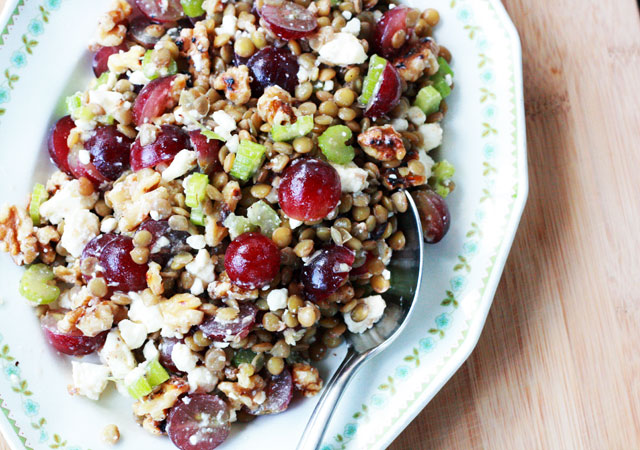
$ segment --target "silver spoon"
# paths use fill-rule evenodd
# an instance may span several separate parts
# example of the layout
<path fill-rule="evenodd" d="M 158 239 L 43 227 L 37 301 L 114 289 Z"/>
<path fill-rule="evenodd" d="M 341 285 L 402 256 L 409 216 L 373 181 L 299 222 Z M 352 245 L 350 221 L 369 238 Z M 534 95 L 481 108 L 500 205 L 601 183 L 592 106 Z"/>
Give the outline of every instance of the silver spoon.
<path fill-rule="evenodd" d="M 406 192 L 409 207 L 405 213 L 398 216 L 398 228 L 404 232 L 406 239 L 406 247 L 401 251 L 395 252 L 388 267 L 391 273 L 392 286 L 383 296 L 387 304 L 383 317 L 373 328 L 361 334 L 345 333 L 346 341 L 349 348 L 343 361 L 325 387 L 298 444 L 297 450 L 315 450 L 319 448 L 324 434 L 336 405 L 353 376 L 366 360 L 370 359 L 388 347 L 403 330 L 415 306 L 421 281 L 421 270 L 423 263 L 423 235 L 417 207 L 410 194 Z"/>

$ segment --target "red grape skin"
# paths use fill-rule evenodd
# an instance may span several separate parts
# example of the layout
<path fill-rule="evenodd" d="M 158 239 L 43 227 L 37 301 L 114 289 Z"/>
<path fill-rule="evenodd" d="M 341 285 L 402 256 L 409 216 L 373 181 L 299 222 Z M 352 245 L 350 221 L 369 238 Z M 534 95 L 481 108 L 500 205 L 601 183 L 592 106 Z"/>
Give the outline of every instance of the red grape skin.
<path fill-rule="evenodd" d="M 55 312 L 49 311 L 41 320 L 41 326 L 47 340 L 55 350 L 67 355 L 80 356 L 91 354 L 103 345 L 107 337 L 108 331 L 103 332 L 93 337 L 86 336 L 78 330 L 74 330 L 70 332 L 62 332 L 57 325 L 59 320 L 62 319 L 64 312 Z"/>
<path fill-rule="evenodd" d="M 346 247 L 333 245 L 331 247 L 321 250 L 318 254 L 305 264 L 302 270 L 301 278 L 306 296 L 313 301 L 319 301 L 324 299 L 333 293 L 347 280 L 353 264 L 355 260 L 355 256 L 354 252 Z M 346 267 L 342 267 L 343 263 Z"/>
<path fill-rule="evenodd" d="M 391 64 L 387 63 L 381 75 L 378 88 L 366 108 L 365 113 L 365 117 L 376 118 L 382 116 L 395 107 L 399 103 L 402 93 L 402 83 L 399 75 L 395 67 Z"/>
<path fill-rule="evenodd" d="M 183 252 L 187 252 L 191 250 L 185 240 L 191 235 L 186 231 L 180 231 L 171 229 L 167 220 L 155 221 L 151 219 L 147 219 L 139 226 L 138 230 L 148 230 L 152 235 L 152 240 L 148 247 L 152 250 L 149 259 L 164 266 L 173 255 Z M 155 243 L 162 237 L 165 237 L 168 241 L 168 245 L 154 250 Z"/>
<path fill-rule="evenodd" d="M 202 394 L 193 394 L 178 401 L 169 413 L 166 431 L 173 444 L 181 450 L 212 450 L 220 445 L 227 437 L 230 431 L 229 416 L 229 411 L 225 402 L 216 395 Z"/>
<path fill-rule="evenodd" d="M 410 9 L 405 6 L 398 6 L 385 12 L 380 20 L 376 25 L 373 34 L 373 48 L 385 58 L 389 58 L 395 56 L 401 51 L 402 47 L 394 48 L 392 42 L 394 34 L 399 31 L 404 31 L 406 36 L 405 43 L 411 35 L 410 31 L 407 26 L 407 14 Z"/>
<path fill-rule="evenodd" d="M 215 316 L 212 316 L 199 325 L 199 329 L 210 339 L 217 341 L 230 341 L 236 339 L 242 339 L 248 335 L 255 323 L 258 310 L 256 306 L 252 303 L 239 303 L 239 312 L 237 317 L 232 321 L 224 322 L 216 320 Z"/>
<path fill-rule="evenodd" d="M 146 31 L 147 27 L 154 23 L 144 17 L 140 17 L 134 19 L 130 21 L 128 32 L 129 37 L 138 44 L 148 49 L 152 49 L 159 40 L 159 37 L 150 34 Z"/>
<path fill-rule="evenodd" d="M 313 158 L 299 158 L 286 168 L 279 187 L 278 196 L 280 206 L 287 216 L 295 220 L 308 221 L 315 221 L 327 217 L 337 206 L 341 197 L 341 182 L 337 171 L 329 164 L 319 159 Z"/>
<path fill-rule="evenodd" d="M 62 171 L 72 176 L 68 161 L 69 153 L 69 148 L 67 144 L 67 140 L 71 130 L 75 127 L 75 123 L 71 117 L 67 115 L 58 120 L 51 130 L 48 139 L 48 149 L 50 157 L 54 164 Z"/>
<path fill-rule="evenodd" d="M 269 46 L 264 48 L 257 52 L 248 60 L 247 65 L 251 72 L 254 79 L 251 86 L 252 93 L 254 97 L 259 97 L 263 92 L 265 88 L 276 84 L 294 96 L 296 87 L 298 83 L 297 74 L 299 69 L 299 65 L 295 56 L 287 48 L 278 48 Z"/>
<path fill-rule="evenodd" d="M 147 84 L 140 92 L 133 105 L 133 115 L 135 124 L 139 126 L 164 113 L 172 102 L 172 85 L 177 76 L 175 75 L 155 79 Z"/>
<path fill-rule="evenodd" d="M 117 53 L 121 51 L 127 51 L 128 48 L 126 44 L 119 44 L 121 45 L 110 47 L 103 47 L 94 54 L 92 66 L 95 76 L 98 77 L 109 70 L 108 67 L 108 60 L 110 56 Z"/>
<path fill-rule="evenodd" d="M 78 179 L 84 177 L 91 181 L 96 188 L 103 188 L 107 186 L 109 180 L 102 175 L 97 169 L 92 162 L 85 164 L 80 161 L 79 153 L 82 148 L 76 147 L 70 149 L 68 157 L 68 164 L 73 176 Z"/>
<path fill-rule="evenodd" d="M 135 3 L 140 10 L 152 21 L 161 23 L 178 21 L 184 17 L 184 12 L 180 0 L 135 0 Z"/>
<path fill-rule="evenodd" d="M 199 166 L 203 172 L 209 174 L 221 170 L 222 166 L 219 160 L 218 154 L 223 144 L 222 141 L 215 139 L 209 139 L 198 130 L 188 132 L 193 147 L 197 153 Z"/>
<path fill-rule="evenodd" d="M 123 172 L 129 168 L 130 148 L 133 141 L 122 133 L 121 134 L 113 124 L 108 126 L 98 126 L 90 138 L 85 143 L 85 147 L 93 157 L 92 162 L 100 174 L 110 181 L 115 181 Z"/>
<path fill-rule="evenodd" d="M 240 287 L 250 289 L 260 288 L 270 283 L 278 273 L 280 266 L 280 251 L 273 241 L 257 232 L 249 232 L 236 237 L 227 248 L 225 255 L 225 269 L 232 283 Z"/>
<path fill-rule="evenodd" d="M 448 231 L 450 226 L 450 212 L 445 200 L 433 190 L 420 190 L 412 193 L 414 199 L 420 216 L 425 242 L 432 244 L 441 241 Z"/>
<path fill-rule="evenodd" d="M 288 408 L 293 395 L 294 390 L 293 381 L 289 369 L 285 368 L 279 375 L 273 375 L 269 378 L 266 390 L 266 400 L 257 408 L 249 413 L 256 415 L 275 414 L 283 412 Z"/>
<path fill-rule="evenodd" d="M 305 37 L 313 33 L 316 29 L 318 25 L 315 14 L 304 7 L 290 1 L 285 1 L 279 5 L 273 5 L 265 4 L 261 9 L 261 15 L 270 30 L 277 36 L 288 41 Z"/>
<path fill-rule="evenodd" d="M 154 166 L 161 163 L 170 163 L 176 155 L 182 150 L 191 148 L 189 136 L 182 128 L 174 125 L 162 125 L 160 132 L 154 142 L 145 146 L 141 146 L 139 137 L 132 145 L 130 158 L 131 168 L 135 171 Z"/>

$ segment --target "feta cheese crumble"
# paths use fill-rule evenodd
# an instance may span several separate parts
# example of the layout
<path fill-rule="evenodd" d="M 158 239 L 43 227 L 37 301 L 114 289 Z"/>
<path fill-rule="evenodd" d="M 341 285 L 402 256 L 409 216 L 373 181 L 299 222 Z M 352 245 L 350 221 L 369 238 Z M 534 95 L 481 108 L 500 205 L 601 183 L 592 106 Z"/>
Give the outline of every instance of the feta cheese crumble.
<path fill-rule="evenodd" d="M 147 331 L 145 326 L 131 321 L 131 320 L 126 319 L 119 322 L 118 326 L 122 338 L 128 347 L 133 350 L 141 347 L 144 343 L 147 337 Z"/>
<path fill-rule="evenodd" d="M 162 173 L 162 179 L 165 181 L 170 181 L 179 178 L 195 168 L 197 163 L 197 155 L 195 151 L 183 149 L 176 155 L 171 163 Z"/>
<path fill-rule="evenodd" d="M 178 343 L 172 348 L 171 358 L 175 365 L 178 370 L 184 372 L 189 372 L 195 369 L 197 363 L 199 359 L 197 355 L 185 344 Z"/>
<path fill-rule="evenodd" d="M 340 178 L 343 193 L 355 193 L 360 192 L 368 187 L 367 179 L 368 175 L 367 171 L 358 167 L 355 163 L 351 162 L 345 165 L 333 164 L 332 165 L 337 171 Z"/>
<path fill-rule="evenodd" d="M 109 377 L 111 373 L 109 367 L 99 364 L 85 363 L 76 361 L 72 361 L 72 374 L 74 393 L 84 396 L 92 400 L 98 400 L 101 394 L 107 386 Z"/>
<path fill-rule="evenodd" d="M 285 287 L 281 289 L 275 289 L 270 292 L 267 296 L 266 300 L 270 310 L 275 311 L 286 308 L 287 306 L 288 295 L 288 291 Z"/>
<path fill-rule="evenodd" d="M 418 132 L 422 135 L 423 139 L 423 144 L 422 149 L 428 152 L 429 151 L 436 148 L 442 144 L 443 138 L 443 129 L 439 123 L 431 123 L 427 124 L 419 125 Z"/>
<path fill-rule="evenodd" d="M 360 64 L 366 61 L 367 55 L 361 43 L 353 34 L 345 32 L 341 32 L 335 34 L 333 39 L 329 41 L 320 47 L 319 52 L 320 60 L 329 64 L 344 66 L 355 64 Z"/>

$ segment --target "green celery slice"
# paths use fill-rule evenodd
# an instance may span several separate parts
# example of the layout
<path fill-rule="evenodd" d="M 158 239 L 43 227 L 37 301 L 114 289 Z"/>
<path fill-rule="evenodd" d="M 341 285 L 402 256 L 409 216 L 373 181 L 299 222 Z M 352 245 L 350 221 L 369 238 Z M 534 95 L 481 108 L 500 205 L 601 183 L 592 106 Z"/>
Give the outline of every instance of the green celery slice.
<path fill-rule="evenodd" d="M 201 206 L 206 197 L 206 189 L 209 183 L 209 179 L 206 174 L 198 173 L 194 173 L 187 178 L 185 182 L 185 192 L 186 196 L 185 203 L 188 207 L 195 208 Z"/>
<path fill-rule="evenodd" d="M 133 383 L 127 387 L 129 394 L 135 399 L 140 399 L 145 396 L 151 393 L 153 389 L 148 380 L 143 376 L 142 376 Z"/>
<path fill-rule="evenodd" d="M 65 101 L 68 114 L 71 115 L 79 108 L 82 106 L 82 92 L 77 92 L 71 96 L 67 97 Z"/>
<path fill-rule="evenodd" d="M 346 125 L 336 125 L 328 128 L 323 133 L 318 139 L 318 144 L 322 151 L 329 161 L 339 164 L 346 164 L 352 161 L 355 156 L 355 151 L 353 147 L 345 143 L 352 138 L 352 132 Z"/>
<path fill-rule="evenodd" d="M 431 86 L 424 86 L 418 93 L 416 97 L 414 105 L 418 107 L 427 115 L 429 115 L 438 111 L 443 97 L 440 93 L 435 87 Z"/>
<path fill-rule="evenodd" d="M 238 147 L 234 163 L 230 172 L 231 175 L 241 180 L 246 181 L 256 172 L 262 163 L 266 149 L 263 145 L 258 144 L 248 140 L 242 140 Z"/>
<path fill-rule="evenodd" d="M 451 89 L 444 77 L 438 73 L 437 73 L 430 78 L 433 83 L 433 87 L 441 94 L 442 98 L 448 97 L 451 93 Z"/>
<path fill-rule="evenodd" d="M 29 208 L 29 213 L 34 225 L 40 225 L 40 221 L 41 217 L 39 212 L 41 204 L 45 202 L 48 198 L 48 194 L 44 186 L 44 185 L 38 183 L 34 187 L 31 197 Z"/>
<path fill-rule="evenodd" d="M 190 218 L 191 222 L 197 225 L 204 226 L 205 224 L 205 215 L 202 206 L 198 206 L 191 209 Z"/>
<path fill-rule="evenodd" d="M 454 76 L 454 72 L 451 68 L 446 60 L 442 57 L 438 57 L 439 69 L 437 73 L 443 76 L 449 75 L 452 77 Z"/>
<path fill-rule="evenodd" d="M 304 136 L 313 130 L 314 126 L 313 115 L 307 115 L 305 116 L 299 117 L 295 123 L 286 125 L 274 125 L 271 131 L 271 136 L 274 141 L 287 141 Z"/>
<path fill-rule="evenodd" d="M 146 371 L 146 377 L 148 382 L 152 388 L 157 386 L 163 383 L 168 380 L 170 376 L 163 366 L 159 362 L 158 360 L 153 360 L 148 363 Z"/>
<path fill-rule="evenodd" d="M 54 274 L 51 268 L 44 264 L 39 263 L 29 266 L 24 273 L 20 281 L 19 287 L 19 291 L 21 295 L 31 302 L 38 305 L 45 305 L 53 302 L 60 296 L 60 289 L 54 284 L 49 284 L 54 278 Z"/>
<path fill-rule="evenodd" d="M 152 60 L 153 50 L 147 50 L 143 58 L 142 65 L 142 69 L 145 76 L 150 80 L 156 79 L 160 76 L 165 76 L 172 75 L 177 73 L 178 69 L 176 61 L 172 59 L 168 67 L 159 68 Z"/>
<path fill-rule="evenodd" d="M 445 199 L 451 191 L 450 187 L 450 181 L 455 173 L 455 169 L 453 165 L 446 160 L 442 160 L 434 165 L 432 169 L 432 174 L 429 180 L 429 185 L 440 195 Z"/>
<path fill-rule="evenodd" d="M 386 66 L 387 60 L 377 55 L 372 55 L 369 61 L 369 68 L 363 84 L 362 93 L 359 99 L 360 104 L 367 105 L 370 100 L 373 96 L 377 87 L 378 87 L 379 81 Z"/>
<path fill-rule="evenodd" d="M 234 366 L 239 367 L 239 365 L 244 363 L 247 364 L 251 364 L 257 354 L 251 350 L 247 349 L 238 349 L 232 358 L 232 362 Z"/>
<path fill-rule="evenodd" d="M 202 6 L 204 0 L 179 0 L 183 8 L 184 13 L 189 17 L 198 17 L 206 13 Z"/>
<path fill-rule="evenodd" d="M 207 128 L 200 124 L 198 124 L 201 128 L 201 134 L 203 135 L 209 140 L 213 139 L 223 141 L 221 142 L 226 142 L 226 139 L 217 133 Z"/>
<path fill-rule="evenodd" d="M 229 230 L 230 239 L 233 240 L 238 236 L 244 233 L 252 231 L 255 229 L 255 225 L 250 222 L 250 220 L 242 216 L 238 216 L 232 213 L 223 221 L 223 225 Z"/>
<path fill-rule="evenodd" d="M 109 79 L 110 75 L 110 72 L 108 71 L 104 72 L 97 78 L 94 88 L 94 89 L 98 87 L 107 83 Z"/>
<path fill-rule="evenodd" d="M 275 229 L 279 227 L 282 221 L 276 211 L 265 202 L 260 200 L 249 207 L 247 211 L 247 217 L 250 223 L 260 227 L 262 233 L 270 238 L 275 230 Z"/>

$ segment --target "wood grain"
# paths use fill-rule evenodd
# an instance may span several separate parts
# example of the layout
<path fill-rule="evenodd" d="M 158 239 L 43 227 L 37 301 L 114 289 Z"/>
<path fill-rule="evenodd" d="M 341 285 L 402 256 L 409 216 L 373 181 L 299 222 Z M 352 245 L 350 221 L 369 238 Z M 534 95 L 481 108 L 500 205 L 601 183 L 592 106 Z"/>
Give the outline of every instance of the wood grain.
<path fill-rule="evenodd" d="M 640 252 L 640 193 L 636 185 L 640 163 L 640 112 L 637 99 L 640 82 L 640 21 L 635 0 L 503 0 L 520 33 L 523 44 L 531 190 L 528 205 L 483 335 L 471 358 L 391 446 L 390 450 L 467 449 L 640 449 L 640 352 L 636 351 L 640 336 L 640 276 L 637 265 Z M 9 450 L 1 441 L 0 449 Z"/>

